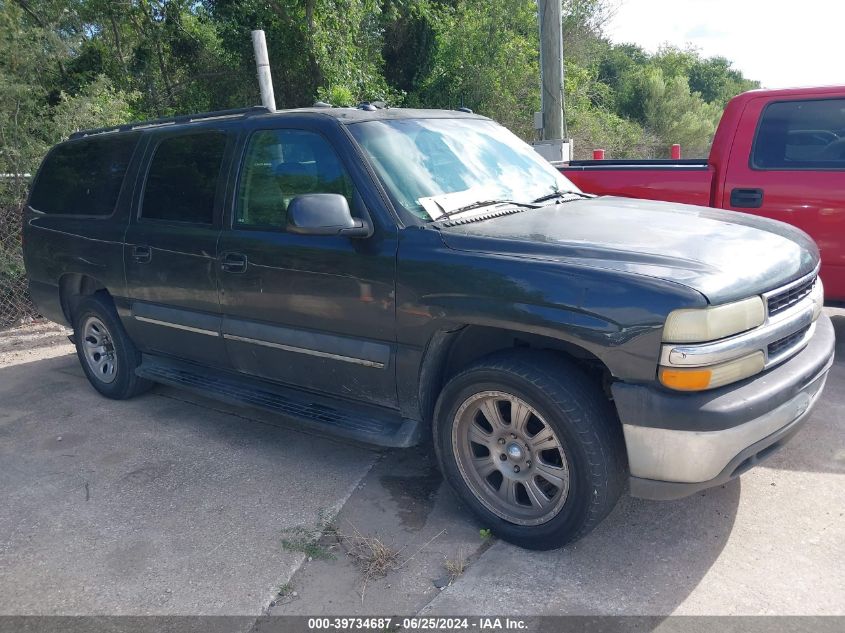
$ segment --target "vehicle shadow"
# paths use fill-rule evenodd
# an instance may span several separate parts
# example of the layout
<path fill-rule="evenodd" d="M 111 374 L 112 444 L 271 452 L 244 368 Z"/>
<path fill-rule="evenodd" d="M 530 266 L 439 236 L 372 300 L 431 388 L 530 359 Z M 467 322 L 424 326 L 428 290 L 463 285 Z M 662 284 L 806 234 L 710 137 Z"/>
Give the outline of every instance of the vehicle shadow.
<path fill-rule="evenodd" d="M 5 483 L 17 489 L 32 488 L 34 477 L 44 478 L 56 460 L 76 463 L 70 455 L 79 454 L 92 472 L 54 475 L 56 491 L 39 493 L 49 498 L 70 495 L 84 501 L 89 490 L 93 498 L 133 499 L 154 492 L 186 502 L 190 490 L 191 503 L 205 506 L 222 494 L 197 484 L 193 452 L 211 450 L 239 456 L 238 472 L 248 467 L 252 481 L 263 476 L 266 486 L 282 487 L 278 466 L 319 456 L 348 470 L 374 459 L 364 451 L 351 453 L 340 444 L 285 431 L 296 427 L 270 414 L 225 405 L 161 386 L 131 402 L 114 402 L 99 397 L 87 383 L 74 356 L 68 355 L 0 369 L 0 393 L 5 404 L 0 415 L 0 436 L 18 452 L 47 462 L 31 464 Z M 512 601 L 523 613 L 537 598 L 537 587 L 545 587 L 545 601 L 563 613 L 667 613 L 683 601 L 719 555 L 731 531 L 740 493 L 740 482 L 735 482 L 679 502 L 659 503 L 623 498 L 613 513 L 591 535 L 562 550 L 541 553 L 525 551 L 500 542 L 494 545 L 497 554 L 481 556 L 466 572 L 467 577 L 481 570 L 488 588 L 525 578 L 506 590 L 519 594 L 520 588 L 532 588 L 524 598 Z M 429 476 L 415 484 L 432 490 L 413 490 L 415 498 L 433 494 L 449 509 L 445 517 L 471 523 L 471 514 L 450 502 L 452 494 L 439 477 Z M 99 530 L 146 520 L 140 506 L 132 502 L 123 507 L 103 507 Z M 109 554 L 100 562 L 121 578 L 129 574 L 124 555 Z M 471 596 L 455 610 L 465 614 L 468 605 L 486 604 L 480 596 Z M 487 613 L 501 612 L 500 594 L 493 593 Z M 232 481 L 225 494 L 236 496 L 239 484 Z M 303 486 L 312 486 L 303 472 L 299 477 Z M 203 456 L 201 471 L 213 468 Z M 393 456 L 402 461 L 405 451 L 394 451 Z M 279 518 L 293 510 L 279 507 Z"/>
<path fill-rule="evenodd" d="M 335 445 L 356 445 L 371 453 L 381 452 L 378 447 L 328 435 L 323 432 L 303 427 L 295 421 L 278 414 L 235 404 L 231 404 L 175 387 L 157 384 L 150 391 L 126 401 L 115 401 L 104 398 L 95 392 L 88 382 L 75 354 L 38 361 L 38 373 L 46 376 L 53 375 L 55 379 L 37 387 L 38 391 L 49 392 L 53 389 L 63 389 L 75 381 L 80 394 L 115 407 L 132 407 L 141 406 L 143 411 L 148 411 L 168 426 L 183 424 L 187 430 L 226 437 L 235 434 L 239 440 L 256 440 L 271 441 L 267 434 L 274 429 L 281 431 L 292 431 L 303 437 L 317 437 L 320 441 Z M 234 417 L 214 417 L 214 421 L 208 416 L 184 416 L 185 405 Z M 0 377 L 3 371 L 13 371 L 16 367 L 6 368 L 0 367 Z M 147 401 L 146 405 L 136 404 Z"/>
<path fill-rule="evenodd" d="M 723 486 L 699 493 L 690 498 L 669 502 L 652 502 L 624 496 L 609 517 L 586 537 L 559 550 L 540 552 L 529 551 L 499 541 L 475 563 L 456 584 L 437 598 L 426 611 L 435 614 L 465 615 L 470 604 L 472 614 L 499 613 L 503 615 L 663 615 L 672 613 L 699 584 L 722 552 L 733 530 L 740 498 L 741 482 L 734 480 Z"/>

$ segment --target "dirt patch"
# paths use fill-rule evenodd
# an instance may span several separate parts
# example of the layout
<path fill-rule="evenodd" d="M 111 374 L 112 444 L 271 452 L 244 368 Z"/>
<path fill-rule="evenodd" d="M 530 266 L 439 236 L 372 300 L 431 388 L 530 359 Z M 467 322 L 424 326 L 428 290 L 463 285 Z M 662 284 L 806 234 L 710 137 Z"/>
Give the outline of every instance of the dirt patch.
<path fill-rule="evenodd" d="M 74 347 L 67 338 L 72 332 L 69 328 L 47 321 L 38 321 L 26 325 L 0 331 L 0 366 L 11 366 L 64 355 L 74 353 Z"/>

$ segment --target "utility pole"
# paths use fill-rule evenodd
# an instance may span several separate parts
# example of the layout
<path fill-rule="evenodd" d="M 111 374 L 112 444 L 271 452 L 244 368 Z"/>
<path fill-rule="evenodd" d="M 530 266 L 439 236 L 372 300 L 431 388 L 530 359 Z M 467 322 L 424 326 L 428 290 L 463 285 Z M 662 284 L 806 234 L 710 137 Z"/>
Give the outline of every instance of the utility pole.
<path fill-rule="evenodd" d="M 540 52 L 542 120 L 542 140 L 561 140 L 565 138 L 566 127 L 563 112 L 563 57 L 561 0 L 537 0 L 540 38 Z"/>
<path fill-rule="evenodd" d="M 259 85 L 262 105 L 272 112 L 276 112 L 276 105 L 272 80 L 265 34 L 263 30 L 252 30 L 252 39 L 257 69 L 257 74 Z"/>
<path fill-rule="evenodd" d="M 561 0 L 537 0 L 540 46 L 541 98 L 541 112 L 535 114 L 535 128 L 538 132 L 540 140 L 534 143 L 534 147 L 539 153 L 552 162 L 569 160 L 571 155 L 571 144 L 568 140 L 564 112 L 563 72 L 562 14 Z"/>

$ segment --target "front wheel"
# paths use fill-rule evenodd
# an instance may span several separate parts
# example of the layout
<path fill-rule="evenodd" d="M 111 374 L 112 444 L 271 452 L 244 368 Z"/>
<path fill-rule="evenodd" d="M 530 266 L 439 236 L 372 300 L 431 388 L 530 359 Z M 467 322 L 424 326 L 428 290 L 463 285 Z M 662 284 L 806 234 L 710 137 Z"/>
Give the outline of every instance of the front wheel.
<path fill-rule="evenodd" d="M 442 470 L 458 494 L 488 528 L 504 539 L 530 549 L 552 549 L 585 535 L 612 510 L 625 484 L 625 455 L 620 426 L 601 390 L 571 363 L 550 353 L 503 352 L 483 359 L 454 377 L 445 387 L 436 406 L 434 430 L 436 449 Z"/>

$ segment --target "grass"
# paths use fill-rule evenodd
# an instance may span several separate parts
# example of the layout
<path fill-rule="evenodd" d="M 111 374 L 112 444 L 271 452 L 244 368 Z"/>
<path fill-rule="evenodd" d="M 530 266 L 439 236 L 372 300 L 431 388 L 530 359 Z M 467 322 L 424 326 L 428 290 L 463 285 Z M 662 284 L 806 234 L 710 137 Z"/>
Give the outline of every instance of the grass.
<path fill-rule="evenodd" d="M 361 570 L 363 584 L 361 594 L 363 602 L 367 584 L 373 580 L 383 577 L 398 566 L 401 551 L 395 549 L 378 538 L 364 535 L 352 525 L 353 534 L 346 534 L 340 531 L 330 516 L 322 510 L 316 526 L 298 526 L 282 530 L 281 547 L 287 551 L 298 552 L 314 560 L 327 560 L 336 558 L 330 550 L 332 540 L 335 546 L 339 545 Z M 278 588 L 278 595 L 283 597 L 289 595 L 292 590 L 291 584 L 287 583 Z"/>
<path fill-rule="evenodd" d="M 290 582 L 280 585 L 277 589 L 277 595 L 281 597 L 287 596 L 293 592 L 293 586 Z"/>
<path fill-rule="evenodd" d="M 334 558 L 333 554 L 320 542 L 322 538 L 322 532 L 317 529 L 304 526 L 299 526 L 284 530 L 281 542 L 282 548 L 288 551 L 304 553 L 303 554 L 312 559 L 321 559 L 325 560 Z"/>
<path fill-rule="evenodd" d="M 321 511 L 316 525 L 289 528 L 282 531 L 281 545 L 284 550 L 303 553 L 310 559 L 319 560 L 336 559 L 330 549 L 340 546 L 361 572 L 361 598 L 363 603 L 367 587 L 370 582 L 384 577 L 392 571 L 400 569 L 414 559 L 418 554 L 446 531 L 442 530 L 410 556 L 402 557 L 404 548 L 397 549 L 376 536 L 369 536 L 362 533 L 350 523 L 351 533 L 343 532 L 326 512 Z M 454 561 L 448 560 L 446 566 L 451 577 L 455 578 L 462 573 L 467 561 L 459 549 L 458 556 Z M 290 584 L 286 583 L 278 588 L 278 595 L 282 597 L 289 595 L 292 591 Z"/>
<path fill-rule="evenodd" d="M 317 523 L 312 526 L 298 526 L 282 530 L 281 546 L 284 550 L 303 553 L 309 558 L 317 560 L 327 560 L 336 558 L 325 543 L 335 535 L 336 529 L 334 518 L 326 508 L 319 509 Z"/>
<path fill-rule="evenodd" d="M 383 577 L 398 565 L 400 552 L 376 537 L 363 536 L 353 525 L 354 535 L 348 535 L 337 534 L 338 539 L 344 546 L 348 555 L 360 566 L 365 579 L 371 580 Z"/>
<path fill-rule="evenodd" d="M 452 559 L 447 558 L 444 563 L 444 566 L 450 577 L 450 584 L 454 582 L 457 578 L 461 576 L 465 570 L 467 562 L 462 549 L 459 547 L 456 558 Z"/>
<path fill-rule="evenodd" d="M 333 534 L 350 559 L 357 565 L 361 572 L 361 599 L 363 604 L 368 584 L 373 581 L 384 577 L 390 572 L 401 567 L 400 558 L 402 550 L 394 548 L 377 537 L 364 535 L 356 527 L 350 523 L 353 534 L 347 534 L 334 527 Z"/>

